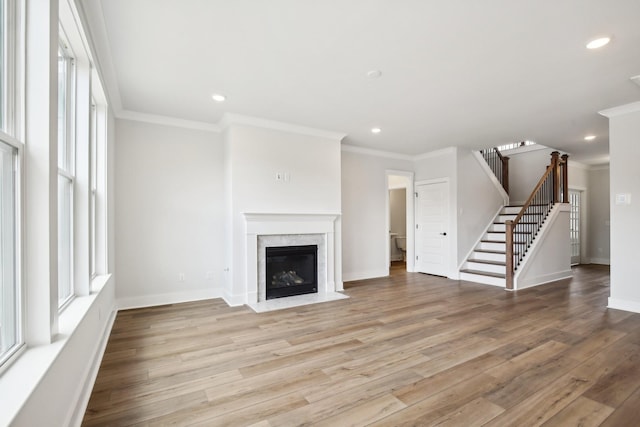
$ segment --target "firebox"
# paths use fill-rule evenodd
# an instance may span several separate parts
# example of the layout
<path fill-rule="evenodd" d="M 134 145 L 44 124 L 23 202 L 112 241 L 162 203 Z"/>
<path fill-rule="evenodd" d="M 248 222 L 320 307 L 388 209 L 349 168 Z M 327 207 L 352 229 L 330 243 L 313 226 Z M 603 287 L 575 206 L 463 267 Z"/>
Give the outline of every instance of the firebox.
<path fill-rule="evenodd" d="M 305 245 L 301 246 L 266 247 L 266 299 L 270 299 L 298 295 L 313 293 L 317 292 L 318 283 L 317 264 L 317 257 L 318 245 Z"/>

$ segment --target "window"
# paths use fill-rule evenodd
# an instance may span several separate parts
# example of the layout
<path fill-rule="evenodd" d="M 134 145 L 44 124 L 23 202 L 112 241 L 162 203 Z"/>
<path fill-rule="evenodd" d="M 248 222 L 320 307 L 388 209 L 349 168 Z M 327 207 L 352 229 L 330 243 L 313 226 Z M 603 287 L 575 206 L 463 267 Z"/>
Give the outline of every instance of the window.
<path fill-rule="evenodd" d="M 17 272 L 17 223 L 16 219 L 17 193 L 16 177 L 17 165 L 17 149 L 4 142 L 0 141 L 0 365 L 11 355 L 21 342 L 20 319 L 20 290 Z"/>
<path fill-rule="evenodd" d="M 97 246 L 96 242 L 97 212 L 96 208 L 97 188 L 97 157 L 98 135 L 97 129 L 98 127 L 98 113 L 95 99 L 92 98 L 91 104 L 90 121 L 90 137 L 89 141 L 90 145 L 89 149 L 90 153 L 89 169 L 90 199 L 90 272 L 91 279 L 97 275 L 96 263 L 96 252 Z"/>
<path fill-rule="evenodd" d="M 69 50 L 67 43 L 61 40 L 58 51 L 58 305 L 61 309 L 74 297 L 73 286 L 73 212 L 74 200 L 73 196 L 74 178 L 74 108 L 75 104 L 74 99 L 74 62 Z"/>
<path fill-rule="evenodd" d="M 17 2 L 13 0 L 0 0 L 0 367 L 23 345 L 22 330 L 22 321 L 19 246 L 20 241 L 19 224 L 19 203 L 20 199 L 19 172 L 19 157 L 22 144 L 16 137 L 17 117 L 16 111 L 17 107 L 15 96 L 19 93 L 16 88 L 18 68 L 16 59 L 19 37 L 17 30 Z"/>

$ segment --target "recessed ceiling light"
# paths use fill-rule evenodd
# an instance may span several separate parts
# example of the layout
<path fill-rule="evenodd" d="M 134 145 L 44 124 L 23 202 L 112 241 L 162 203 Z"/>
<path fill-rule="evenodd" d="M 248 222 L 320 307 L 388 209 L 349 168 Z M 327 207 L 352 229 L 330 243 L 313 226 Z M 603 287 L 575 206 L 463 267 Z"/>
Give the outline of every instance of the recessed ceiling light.
<path fill-rule="evenodd" d="M 594 135 L 588 135 L 583 138 L 587 141 L 591 141 L 595 139 L 597 137 Z"/>
<path fill-rule="evenodd" d="M 371 131 L 373 134 L 377 134 L 381 133 L 381 128 L 375 127 L 371 129 Z"/>
<path fill-rule="evenodd" d="M 599 38 L 592 40 L 585 46 L 589 49 L 597 49 L 602 47 L 606 45 L 612 40 L 608 37 L 601 37 L 603 38 Z"/>
<path fill-rule="evenodd" d="M 372 70 L 367 72 L 367 77 L 371 79 L 375 79 L 381 77 L 381 73 L 382 74 L 380 70 Z"/>
<path fill-rule="evenodd" d="M 223 95 L 219 94 L 213 94 L 212 97 L 213 100 L 217 102 L 224 102 L 226 99 L 227 98 Z"/>

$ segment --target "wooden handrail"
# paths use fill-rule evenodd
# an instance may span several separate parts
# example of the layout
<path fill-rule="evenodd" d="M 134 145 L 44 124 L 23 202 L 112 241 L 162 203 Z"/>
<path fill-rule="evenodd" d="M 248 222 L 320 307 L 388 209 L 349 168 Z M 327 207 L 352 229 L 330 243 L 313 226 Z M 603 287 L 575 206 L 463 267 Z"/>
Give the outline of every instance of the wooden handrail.
<path fill-rule="evenodd" d="M 548 166 L 532 192 L 514 219 L 505 221 L 506 267 L 506 289 L 513 289 L 513 282 L 515 270 L 552 207 L 558 202 L 568 202 L 568 155 L 564 155 L 560 158 L 559 153 L 555 151 L 551 155 L 551 162 Z M 528 214 L 538 220 L 523 224 L 521 236 L 524 241 L 516 241 L 515 236 L 516 229 L 521 223 L 522 218 Z M 521 248 L 520 252 L 516 253 L 515 248 L 516 244 Z"/>
<path fill-rule="evenodd" d="M 550 163 L 547 167 L 545 172 L 540 179 L 531 194 L 514 220 L 510 221 L 516 226 L 520 221 L 524 215 L 526 210 L 531 204 L 535 196 L 551 173 L 553 173 L 554 169 L 554 165 Z"/>

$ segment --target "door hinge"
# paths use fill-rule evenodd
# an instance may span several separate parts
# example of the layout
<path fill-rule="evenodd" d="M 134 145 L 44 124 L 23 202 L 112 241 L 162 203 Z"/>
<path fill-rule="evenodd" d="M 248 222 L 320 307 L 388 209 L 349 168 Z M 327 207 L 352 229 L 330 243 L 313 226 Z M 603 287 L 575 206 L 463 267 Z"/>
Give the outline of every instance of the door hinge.
<path fill-rule="evenodd" d="M 420 197 L 418 196 L 418 192 L 416 192 L 414 193 L 416 198 Z"/>
<path fill-rule="evenodd" d="M 416 256 L 416 260 L 420 259 L 419 258 L 419 256 Z"/>
<path fill-rule="evenodd" d="M 416 224 L 416 229 L 419 229 L 419 224 Z"/>

